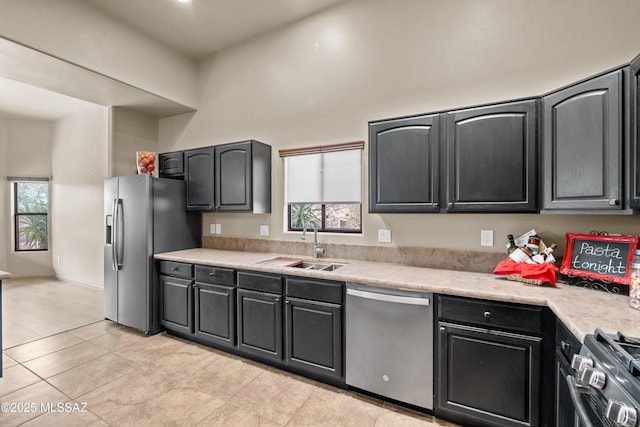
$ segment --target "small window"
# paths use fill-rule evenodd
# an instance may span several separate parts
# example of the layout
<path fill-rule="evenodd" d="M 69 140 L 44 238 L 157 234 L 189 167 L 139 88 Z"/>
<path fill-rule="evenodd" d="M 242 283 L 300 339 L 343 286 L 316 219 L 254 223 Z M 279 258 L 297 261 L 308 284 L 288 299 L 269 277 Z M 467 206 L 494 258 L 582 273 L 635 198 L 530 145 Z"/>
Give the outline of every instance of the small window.
<path fill-rule="evenodd" d="M 362 149 L 365 143 L 349 143 L 298 150 L 281 150 L 280 155 L 285 158 L 285 189 L 287 208 L 287 230 L 300 232 L 309 220 L 313 220 L 321 232 L 362 233 L 361 177 Z"/>
<path fill-rule="evenodd" d="M 48 249 L 48 206 L 49 196 L 48 191 L 49 187 L 48 182 L 14 182 L 14 202 L 15 224 L 15 251 L 40 251 Z"/>

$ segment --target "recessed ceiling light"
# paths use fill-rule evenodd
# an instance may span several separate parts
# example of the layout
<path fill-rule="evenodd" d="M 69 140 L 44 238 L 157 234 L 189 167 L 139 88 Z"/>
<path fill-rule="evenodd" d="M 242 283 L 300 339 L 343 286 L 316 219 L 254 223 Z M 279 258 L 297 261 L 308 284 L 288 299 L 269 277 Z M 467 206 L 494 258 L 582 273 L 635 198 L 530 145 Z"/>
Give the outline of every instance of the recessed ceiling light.
<path fill-rule="evenodd" d="M 192 0 L 177 0 L 178 2 L 183 3 L 191 3 Z"/>

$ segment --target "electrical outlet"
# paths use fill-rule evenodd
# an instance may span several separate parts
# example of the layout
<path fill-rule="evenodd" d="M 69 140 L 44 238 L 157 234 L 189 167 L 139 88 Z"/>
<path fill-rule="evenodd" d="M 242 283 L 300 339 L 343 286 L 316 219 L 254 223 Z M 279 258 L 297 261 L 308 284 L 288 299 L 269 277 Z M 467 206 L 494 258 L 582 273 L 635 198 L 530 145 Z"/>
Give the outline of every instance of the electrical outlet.
<path fill-rule="evenodd" d="M 379 229 L 378 232 L 378 242 L 383 243 L 391 243 L 391 230 L 385 229 Z"/>
<path fill-rule="evenodd" d="M 216 235 L 216 224 L 210 224 L 210 234 L 214 235 L 215 233 Z"/>
<path fill-rule="evenodd" d="M 261 225 L 260 228 L 260 236 L 269 236 L 269 226 L 267 225 Z"/>
<path fill-rule="evenodd" d="M 215 224 L 215 229 L 216 233 L 214 233 L 219 235 L 222 234 L 221 224 Z"/>
<path fill-rule="evenodd" d="M 481 246 L 492 246 L 494 245 L 493 240 L 493 230 L 481 230 Z"/>

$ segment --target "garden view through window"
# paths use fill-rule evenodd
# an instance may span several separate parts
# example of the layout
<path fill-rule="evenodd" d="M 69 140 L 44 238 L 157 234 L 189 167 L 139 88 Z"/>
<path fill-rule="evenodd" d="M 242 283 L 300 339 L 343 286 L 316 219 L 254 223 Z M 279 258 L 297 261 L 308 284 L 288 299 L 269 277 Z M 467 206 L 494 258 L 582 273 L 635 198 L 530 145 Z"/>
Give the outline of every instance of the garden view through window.
<path fill-rule="evenodd" d="M 289 229 L 293 231 L 302 230 L 308 220 L 313 220 L 317 224 L 319 231 L 348 232 L 361 232 L 361 204 L 302 204 L 289 204 L 289 213 L 290 225 Z"/>
<path fill-rule="evenodd" d="M 49 187 L 48 182 L 14 182 L 14 189 L 15 236 L 15 251 L 36 251 L 48 249 L 48 219 Z"/>

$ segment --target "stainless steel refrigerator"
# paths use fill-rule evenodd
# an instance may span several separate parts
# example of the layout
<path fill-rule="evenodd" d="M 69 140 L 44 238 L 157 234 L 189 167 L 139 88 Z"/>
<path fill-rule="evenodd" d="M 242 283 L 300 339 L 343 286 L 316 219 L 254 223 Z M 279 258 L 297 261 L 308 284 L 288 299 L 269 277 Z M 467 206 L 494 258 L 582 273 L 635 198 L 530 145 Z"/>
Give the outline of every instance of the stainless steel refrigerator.
<path fill-rule="evenodd" d="M 153 254 L 196 247 L 201 245 L 201 214 L 186 211 L 185 181 L 157 178 L 146 175 L 132 175 L 104 179 L 104 213 L 105 235 L 104 258 L 104 296 L 105 318 L 142 331 L 147 335 L 159 332 L 160 301 L 158 286 L 154 279 Z"/>

